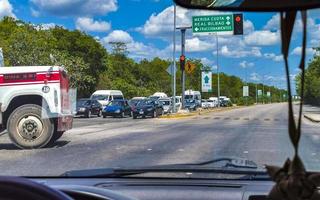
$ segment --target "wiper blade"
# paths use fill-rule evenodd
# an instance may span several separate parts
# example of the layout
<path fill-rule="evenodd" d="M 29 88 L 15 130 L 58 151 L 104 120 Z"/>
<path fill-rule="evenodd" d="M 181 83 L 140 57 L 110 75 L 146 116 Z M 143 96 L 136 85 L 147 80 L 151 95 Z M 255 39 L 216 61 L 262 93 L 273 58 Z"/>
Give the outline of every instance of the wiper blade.
<path fill-rule="evenodd" d="M 236 175 L 264 175 L 266 174 L 265 170 L 252 170 L 254 169 L 258 169 L 258 166 L 252 161 L 247 160 L 243 159 L 223 158 L 217 159 L 199 163 L 185 164 L 174 164 L 153 166 L 149 167 L 123 168 L 111 168 L 99 169 L 79 170 L 75 170 L 66 172 L 61 176 L 70 177 L 104 177 L 108 178 L 117 177 L 123 177 L 127 176 L 143 174 L 148 173 L 186 173 L 190 172 L 195 173 L 217 173 Z M 222 167 L 208 167 L 207 165 L 223 161 L 228 162 Z"/>
<path fill-rule="evenodd" d="M 184 164 L 179 164 L 182 165 L 199 166 L 203 166 L 216 163 L 222 162 L 226 162 L 225 166 L 224 167 L 244 168 L 257 169 L 258 167 L 258 166 L 254 161 L 246 159 L 238 158 L 233 158 L 224 157 L 216 159 L 215 159 L 203 162 L 198 163 Z"/>

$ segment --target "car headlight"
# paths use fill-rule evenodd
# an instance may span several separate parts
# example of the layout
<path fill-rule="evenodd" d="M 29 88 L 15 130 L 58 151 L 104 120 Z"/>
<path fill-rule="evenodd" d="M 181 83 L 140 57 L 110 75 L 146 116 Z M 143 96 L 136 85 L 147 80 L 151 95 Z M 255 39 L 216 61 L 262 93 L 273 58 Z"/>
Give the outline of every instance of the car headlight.
<path fill-rule="evenodd" d="M 152 111 L 154 109 L 152 108 L 148 108 L 147 111 Z"/>
<path fill-rule="evenodd" d="M 86 110 L 86 108 L 80 108 L 79 111 L 83 111 L 82 112 Z"/>
<path fill-rule="evenodd" d="M 118 109 L 114 112 L 116 113 L 120 113 L 120 109 Z"/>

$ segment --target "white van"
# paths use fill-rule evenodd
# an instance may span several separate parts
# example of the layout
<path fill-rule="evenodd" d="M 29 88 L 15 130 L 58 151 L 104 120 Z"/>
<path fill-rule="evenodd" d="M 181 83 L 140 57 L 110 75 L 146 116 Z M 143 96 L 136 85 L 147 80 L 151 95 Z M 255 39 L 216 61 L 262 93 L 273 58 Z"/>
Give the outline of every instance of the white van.
<path fill-rule="evenodd" d="M 91 95 L 91 99 L 96 100 L 103 106 L 103 108 L 111 101 L 117 99 L 123 100 L 124 98 L 123 93 L 119 90 L 97 90 Z"/>
<path fill-rule="evenodd" d="M 187 90 L 185 92 L 185 100 L 195 100 L 196 106 L 197 107 L 201 107 L 201 93 L 199 91 Z"/>
<path fill-rule="evenodd" d="M 162 98 L 167 98 L 168 97 L 166 93 L 161 92 L 157 92 L 155 93 L 151 96 Z"/>

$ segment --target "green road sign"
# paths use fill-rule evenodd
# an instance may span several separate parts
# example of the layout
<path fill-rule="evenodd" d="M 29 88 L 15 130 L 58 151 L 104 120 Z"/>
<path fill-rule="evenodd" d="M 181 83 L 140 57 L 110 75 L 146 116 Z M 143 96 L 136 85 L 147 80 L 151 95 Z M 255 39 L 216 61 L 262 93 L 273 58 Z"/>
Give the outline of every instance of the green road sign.
<path fill-rule="evenodd" d="M 222 15 L 202 16 L 193 16 L 192 19 L 192 29 L 194 34 L 209 33 L 217 33 L 228 32 L 233 33 L 234 28 L 233 21 L 233 17 L 232 13 L 227 15 Z"/>
<path fill-rule="evenodd" d="M 202 75 L 202 92 L 212 92 L 212 72 L 207 71 L 203 71 L 201 77 Z"/>

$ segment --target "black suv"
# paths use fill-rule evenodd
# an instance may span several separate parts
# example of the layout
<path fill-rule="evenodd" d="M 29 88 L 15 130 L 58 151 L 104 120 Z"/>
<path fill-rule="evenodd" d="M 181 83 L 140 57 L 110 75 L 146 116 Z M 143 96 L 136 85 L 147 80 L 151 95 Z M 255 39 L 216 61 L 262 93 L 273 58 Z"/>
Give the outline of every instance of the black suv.
<path fill-rule="evenodd" d="M 77 111 L 76 116 L 83 116 L 87 118 L 89 118 L 93 115 L 98 115 L 96 116 L 100 117 L 102 113 L 102 107 L 100 103 L 96 100 L 86 99 L 80 99 L 77 101 L 77 105 L 76 110 Z"/>
<path fill-rule="evenodd" d="M 132 115 L 133 119 L 135 119 L 140 116 L 143 118 L 144 118 L 147 116 L 153 117 L 154 118 L 160 116 L 158 115 L 163 115 L 164 111 L 162 103 L 160 101 L 152 99 L 147 99 L 141 101 L 134 107 L 132 111 Z"/>

